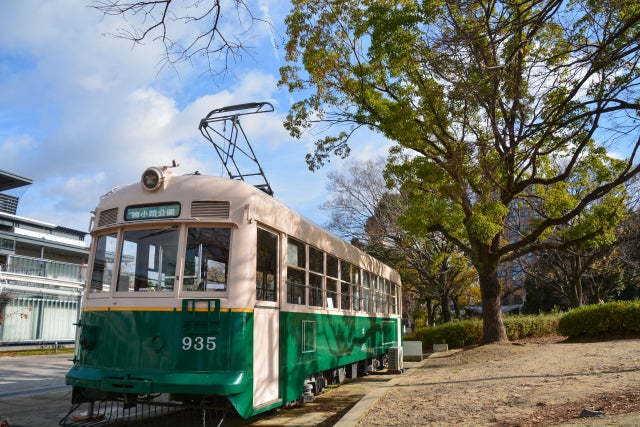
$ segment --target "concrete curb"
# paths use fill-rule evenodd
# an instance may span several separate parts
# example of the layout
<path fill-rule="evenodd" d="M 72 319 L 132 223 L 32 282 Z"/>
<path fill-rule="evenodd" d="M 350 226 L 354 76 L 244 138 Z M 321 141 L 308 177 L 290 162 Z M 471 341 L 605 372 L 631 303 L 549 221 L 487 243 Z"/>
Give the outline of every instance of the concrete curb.
<path fill-rule="evenodd" d="M 333 427 L 353 427 L 356 423 L 368 409 L 372 407 L 377 401 L 400 381 L 402 377 L 398 376 L 384 384 L 374 388 L 371 392 L 368 393 L 345 414 Z"/>

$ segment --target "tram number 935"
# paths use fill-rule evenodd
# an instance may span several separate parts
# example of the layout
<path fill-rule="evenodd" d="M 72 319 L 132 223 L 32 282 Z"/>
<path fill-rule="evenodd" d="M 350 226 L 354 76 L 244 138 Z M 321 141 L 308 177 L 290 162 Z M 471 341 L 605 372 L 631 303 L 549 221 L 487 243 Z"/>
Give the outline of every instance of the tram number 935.
<path fill-rule="evenodd" d="M 191 350 L 200 351 L 212 351 L 216 349 L 216 337 L 209 336 L 205 337 L 199 336 L 191 337 L 186 336 L 182 338 L 182 350 L 187 351 Z"/>

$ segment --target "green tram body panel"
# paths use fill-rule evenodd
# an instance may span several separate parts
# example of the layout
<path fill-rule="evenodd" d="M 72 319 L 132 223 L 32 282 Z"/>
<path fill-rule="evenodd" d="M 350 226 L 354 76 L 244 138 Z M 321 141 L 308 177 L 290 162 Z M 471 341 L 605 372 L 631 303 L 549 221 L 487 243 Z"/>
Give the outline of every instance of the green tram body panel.
<path fill-rule="evenodd" d="M 310 313 L 281 312 L 280 318 L 281 366 L 280 379 L 281 393 L 285 402 L 299 398 L 303 387 L 305 378 L 316 373 L 341 367 L 387 353 L 388 349 L 399 345 L 398 336 L 399 319 L 394 318 L 316 314 Z"/>
<path fill-rule="evenodd" d="M 249 311 L 233 311 L 219 308 L 215 311 L 178 311 L 125 310 L 83 311 L 79 325 L 79 343 L 74 364 L 66 378 L 67 384 L 109 392 L 140 394 L 166 393 L 199 395 L 225 395 L 241 416 L 251 415 L 253 379 L 252 374 L 253 336 L 253 313 Z"/>
<path fill-rule="evenodd" d="M 272 408 L 274 404 L 253 410 L 253 327 L 254 315 L 251 310 L 220 309 L 219 299 L 213 307 L 191 311 L 183 301 L 183 309 L 141 310 L 110 309 L 83 311 L 79 325 L 79 337 L 74 365 L 68 373 L 66 379 L 67 384 L 107 392 L 141 394 L 169 393 L 195 395 L 217 395 L 226 397 L 241 416 L 246 418 Z M 386 353 L 388 348 L 400 345 L 397 334 L 399 319 L 289 312 L 281 311 L 280 316 L 280 402 L 288 402 L 300 398 L 306 377 L 320 372 L 344 366 Z"/>

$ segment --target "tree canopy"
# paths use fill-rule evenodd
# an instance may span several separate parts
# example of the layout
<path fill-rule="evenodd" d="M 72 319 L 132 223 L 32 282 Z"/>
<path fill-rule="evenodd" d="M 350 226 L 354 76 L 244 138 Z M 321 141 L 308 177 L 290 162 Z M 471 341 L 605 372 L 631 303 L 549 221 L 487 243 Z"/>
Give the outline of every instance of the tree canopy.
<path fill-rule="evenodd" d="M 306 160 L 312 170 L 321 166 L 331 155 L 348 156 L 350 139 L 361 126 L 378 131 L 396 143 L 393 153 L 408 159 L 388 166 L 388 178 L 396 181 L 409 196 L 409 205 L 401 224 L 414 235 L 438 232 L 467 255 L 478 272 L 481 289 L 485 343 L 506 340 L 500 306 L 501 287 L 497 279 L 497 263 L 539 250 L 570 245 L 596 237 L 611 226 L 610 222 L 624 207 L 624 194 L 618 188 L 639 172 L 636 155 L 640 141 L 638 89 L 639 78 L 640 6 L 635 0 L 517 0 L 451 0 L 429 1 L 407 0 L 295 0 L 287 21 L 287 65 L 281 68 L 281 83 L 304 98 L 293 105 L 285 125 L 294 138 L 316 125 L 330 125 Z M 509 209 L 521 203 L 535 210 L 537 220 L 515 240 L 510 242 L 502 236 Z M 548 238 L 570 222 L 572 231 L 561 240 Z M 615 157 L 609 154 L 613 150 L 623 155 Z"/>

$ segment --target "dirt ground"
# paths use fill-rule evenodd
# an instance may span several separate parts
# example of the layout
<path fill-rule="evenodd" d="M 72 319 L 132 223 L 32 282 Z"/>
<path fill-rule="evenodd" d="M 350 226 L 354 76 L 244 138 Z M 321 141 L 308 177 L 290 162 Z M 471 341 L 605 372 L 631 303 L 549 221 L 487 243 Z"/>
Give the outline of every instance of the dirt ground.
<path fill-rule="evenodd" d="M 546 339 L 497 344 L 444 353 L 436 353 L 397 379 L 394 384 L 357 422 L 357 426 L 476 426 L 480 425 L 501 426 L 547 426 L 551 425 L 610 426 L 640 426 L 640 340 L 636 339 L 585 343 L 566 343 L 560 336 Z M 604 412 L 598 416 L 585 417 L 582 410 Z"/>

